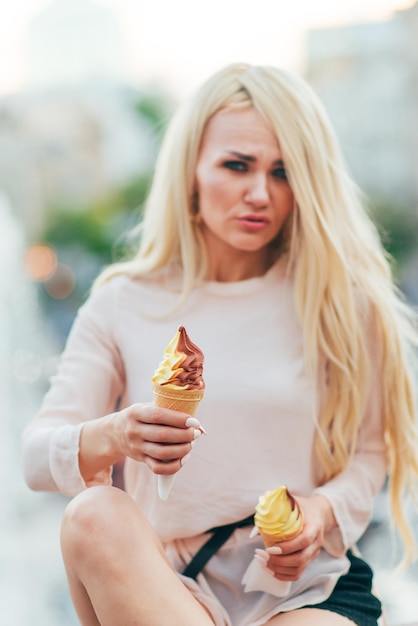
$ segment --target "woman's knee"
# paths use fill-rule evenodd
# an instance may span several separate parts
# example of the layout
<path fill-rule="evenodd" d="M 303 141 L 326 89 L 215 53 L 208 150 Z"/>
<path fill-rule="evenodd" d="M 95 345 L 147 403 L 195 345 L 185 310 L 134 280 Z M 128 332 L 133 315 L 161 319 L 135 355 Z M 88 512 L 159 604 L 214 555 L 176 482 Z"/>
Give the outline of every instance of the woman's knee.
<path fill-rule="evenodd" d="M 82 552 L 84 556 L 87 550 L 91 552 L 98 546 L 102 554 L 106 546 L 110 547 L 118 535 L 124 536 L 124 528 L 135 520 L 135 524 L 140 523 L 141 513 L 138 507 L 126 493 L 116 488 L 103 486 L 105 487 L 92 487 L 77 495 L 68 505 L 64 513 L 61 529 L 61 544 L 64 552 L 70 550 L 73 557 L 77 558 L 77 553 Z M 107 540 L 103 541 L 104 536 Z"/>

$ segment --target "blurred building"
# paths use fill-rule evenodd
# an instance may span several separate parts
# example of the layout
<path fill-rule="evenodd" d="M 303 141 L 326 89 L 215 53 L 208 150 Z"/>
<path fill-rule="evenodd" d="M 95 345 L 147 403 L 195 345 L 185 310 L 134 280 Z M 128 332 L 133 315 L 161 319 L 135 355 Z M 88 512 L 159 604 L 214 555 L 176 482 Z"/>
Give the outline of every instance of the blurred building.
<path fill-rule="evenodd" d="M 58 89 L 30 90 L 4 98 L 0 105 L 0 185 L 11 199 L 16 215 L 24 226 L 29 237 L 33 239 L 42 231 L 46 207 L 63 206 L 82 206 L 148 170 L 155 157 L 156 141 L 149 124 L 134 109 L 139 94 L 134 90 L 108 83 L 101 85 L 86 85 Z"/>
<path fill-rule="evenodd" d="M 334 125 L 351 172 L 358 183 L 367 193 L 379 199 L 397 203 L 418 204 L 418 45 L 418 1 L 412 8 L 396 12 L 388 21 L 372 23 L 358 23 L 335 28 L 320 29 L 309 32 L 306 43 L 306 67 L 305 76 L 323 101 Z"/>
<path fill-rule="evenodd" d="M 0 100 L 0 186 L 9 196 L 15 213 L 24 227 L 29 239 L 35 239 L 42 232 L 47 208 L 83 206 L 148 171 L 155 158 L 156 139 L 148 121 L 136 111 L 140 94 L 126 82 L 127 65 L 121 28 L 114 11 L 91 0 L 50 0 L 29 24 L 26 39 L 27 63 L 27 78 L 24 90 Z"/>

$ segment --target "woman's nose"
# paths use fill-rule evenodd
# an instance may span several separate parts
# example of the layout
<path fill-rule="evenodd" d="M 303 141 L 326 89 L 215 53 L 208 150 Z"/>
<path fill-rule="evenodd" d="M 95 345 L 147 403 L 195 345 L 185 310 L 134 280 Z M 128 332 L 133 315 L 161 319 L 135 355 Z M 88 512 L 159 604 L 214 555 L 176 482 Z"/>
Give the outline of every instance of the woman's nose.
<path fill-rule="evenodd" d="M 251 179 L 248 183 L 248 185 L 245 196 L 245 200 L 257 206 L 263 206 L 267 204 L 269 200 L 269 194 L 267 181 L 267 177 L 263 174 L 258 174 L 251 178 Z"/>

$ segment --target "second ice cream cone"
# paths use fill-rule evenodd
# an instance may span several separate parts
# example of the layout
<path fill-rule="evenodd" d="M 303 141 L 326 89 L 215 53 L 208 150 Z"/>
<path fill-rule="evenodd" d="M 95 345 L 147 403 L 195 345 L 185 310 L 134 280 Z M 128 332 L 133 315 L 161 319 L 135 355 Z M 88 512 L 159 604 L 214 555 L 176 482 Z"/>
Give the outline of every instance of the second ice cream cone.
<path fill-rule="evenodd" d="M 263 540 L 265 548 L 269 548 L 278 542 L 291 539 L 297 536 L 303 529 L 303 514 L 296 500 L 289 492 L 284 485 L 276 489 L 265 492 L 259 499 L 255 511 L 254 522 Z M 292 582 L 279 580 L 266 573 L 266 568 L 257 561 L 253 560 L 244 575 L 243 582 L 246 591 L 265 591 L 279 597 L 287 597 L 291 591 Z"/>
<path fill-rule="evenodd" d="M 288 491 L 286 487 L 283 486 L 271 491 L 268 491 L 260 497 L 256 509 L 255 518 L 255 523 L 263 539 L 264 544 L 266 548 L 272 546 L 277 542 L 291 539 L 297 536 L 303 530 L 303 514 L 297 502 L 294 498 Z M 266 532 L 267 529 L 272 532 Z"/>

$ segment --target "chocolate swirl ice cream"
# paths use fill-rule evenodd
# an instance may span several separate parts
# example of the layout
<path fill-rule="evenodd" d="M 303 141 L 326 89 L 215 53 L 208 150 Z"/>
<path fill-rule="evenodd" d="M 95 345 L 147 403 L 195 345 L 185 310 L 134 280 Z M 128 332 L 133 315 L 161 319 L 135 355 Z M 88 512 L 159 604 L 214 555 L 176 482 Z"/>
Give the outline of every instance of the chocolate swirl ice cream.
<path fill-rule="evenodd" d="M 170 388 L 179 388 L 191 390 L 203 390 L 205 386 L 203 378 L 203 367 L 204 357 L 203 353 L 198 346 L 191 341 L 184 326 L 180 326 L 176 334 L 165 349 L 163 358 L 155 372 L 151 382 Z"/>

